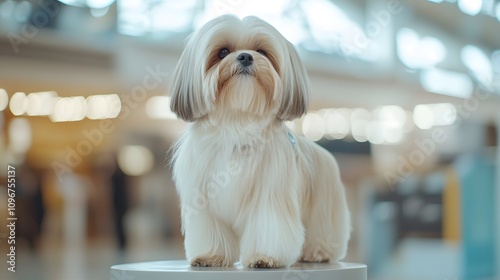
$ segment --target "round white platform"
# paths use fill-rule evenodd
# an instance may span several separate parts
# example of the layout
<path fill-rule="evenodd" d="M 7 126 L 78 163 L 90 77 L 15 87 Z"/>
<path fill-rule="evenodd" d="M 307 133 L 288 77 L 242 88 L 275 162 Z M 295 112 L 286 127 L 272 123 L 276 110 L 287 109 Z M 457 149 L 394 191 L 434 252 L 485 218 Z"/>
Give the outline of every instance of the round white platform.
<path fill-rule="evenodd" d="M 240 264 L 228 268 L 214 267 L 192 267 L 188 265 L 187 261 L 173 260 L 175 261 L 161 261 L 138 263 L 115 265 L 111 267 L 110 280 L 193 280 L 197 279 L 210 280 L 276 280 L 323 280 L 327 279 L 332 280 L 367 280 L 367 268 L 365 264 L 347 263 L 298 263 L 289 268 L 279 269 L 257 269 L 245 268 Z"/>

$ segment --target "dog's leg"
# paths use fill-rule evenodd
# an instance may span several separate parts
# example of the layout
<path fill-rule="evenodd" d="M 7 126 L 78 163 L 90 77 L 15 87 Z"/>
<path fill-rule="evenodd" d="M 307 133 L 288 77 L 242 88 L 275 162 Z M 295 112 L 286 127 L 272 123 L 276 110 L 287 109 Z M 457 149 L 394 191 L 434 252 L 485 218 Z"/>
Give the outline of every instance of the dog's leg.
<path fill-rule="evenodd" d="M 255 268 L 274 268 L 287 266 L 297 262 L 304 239 L 304 231 L 300 217 L 300 212 L 298 199 L 293 193 L 293 191 L 285 192 L 280 192 L 274 191 L 252 199 L 253 205 L 248 208 L 248 214 L 245 226 L 240 241 L 242 262 L 244 266 Z M 263 189 L 270 189 L 272 186 L 263 186 Z"/>
<path fill-rule="evenodd" d="M 329 158 L 325 162 L 320 165 L 324 167 L 319 170 L 317 175 L 312 179 L 311 196 L 304 208 L 304 223 L 306 231 L 306 236 L 300 260 L 304 262 L 321 262 L 330 261 L 335 262 L 344 258 L 346 254 L 351 230 L 350 220 L 350 216 L 345 196 L 344 187 L 340 179 L 337 163 Z"/>
<path fill-rule="evenodd" d="M 237 239 L 229 226 L 206 211 L 200 211 L 195 214 L 192 214 L 187 217 L 183 217 L 183 224 L 185 239 L 185 251 L 187 259 L 192 266 L 231 266 L 239 259 L 239 249 Z"/>

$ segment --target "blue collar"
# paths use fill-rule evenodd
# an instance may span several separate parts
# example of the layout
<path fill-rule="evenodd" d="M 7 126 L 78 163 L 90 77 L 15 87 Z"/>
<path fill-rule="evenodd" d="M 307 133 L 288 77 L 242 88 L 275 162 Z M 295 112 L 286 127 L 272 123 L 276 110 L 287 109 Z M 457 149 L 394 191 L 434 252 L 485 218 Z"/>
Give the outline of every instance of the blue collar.
<path fill-rule="evenodd" d="M 288 132 L 288 136 L 290 141 L 292 145 L 292 148 L 295 149 L 296 140 L 292 134 L 292 133 L 288 131 L 287 134 Z"/>

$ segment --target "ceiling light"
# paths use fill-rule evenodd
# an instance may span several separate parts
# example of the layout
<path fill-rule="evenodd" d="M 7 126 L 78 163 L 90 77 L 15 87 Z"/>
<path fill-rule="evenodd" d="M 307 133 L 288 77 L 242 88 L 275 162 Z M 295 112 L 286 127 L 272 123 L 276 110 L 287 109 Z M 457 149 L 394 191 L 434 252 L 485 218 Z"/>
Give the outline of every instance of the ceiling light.
<path fill-rule="evenodd" d="M 5 89 L 1 88 L 0 89 L 0 111 L 1 111 L 5 110 L 8 105 L 8 101 L 9 99 L 8 95 Z"/>
<path fill-rule="evenodd" d="M 153 119 L 169 119 L 173 120 L 177 119 L 177 116 L 170 109 L 170 99 L 172 99 L 168 96 L 153 96 L 147 101 L 146 106 L 146 112 L 149 117 Z"/>
<path fill-rule="evenodd" d="M 10 111 L 11 111 L 13 115 L 17 116 L 25 114 L 28 106 L 28 101 L 25 93 L 23 92 L 17 92 L 11 97 L 10 102 Z"/>
<path fill-rule="evenodd" d="M 326 126 L 326 134 L 335 139 L 343 139 L 348 134 L 349 130 L 349 115 L 343 114 L 341 110 L 337 109 L 331 109 L 326 112 L 324 117 Z"/>
<path fill-rule="evenodd" d="M 421 38 L 414 30 L 407 28 L 400 29 L 397 34 L 397 55 L 401 62 L 406 66 L 413 69 L 425 69 L 430 68 L 443 61 L 446 56 L 447 52 L 446 48 L 442 42 L 438 39 L 433 37 L 425 37 Z"/>
<path fill-rule="evenodd" d="M 404 109 L 399 106 L 393 105 L 388 105 L 390 106 L 385 106 L 378 108 L 377 113 L 377 119 L 384 127 L 389 128 L 401 128 L 405 126 L 406 120 L 406 113 Z"/>
<path fill-rule="evenodd" d="M 468 98 L 472 95 L 473 91 L 473 83 L 469 76 L 463 73 L 434 68 L 427 70 L 423 71 L 420 75 L 420 82 L 422 86 L 426 91 L 439 94 L 462 98 Z"/>
<path fill-rule="evenodd" d="M 357 120 L 352 123 L 351 132 L 354 139 L 358 142 L 366 142 L 367 140 L 367 129 L 370 122 L 366 120 L 362 119 L 358 119 L 360 120 Z"/>
<path fill-rule="evenodd" d="M 421 129 L 431 129 L 434 124 L 434 115 L 431 109 L 426 105 L 416 105 L 414 109 L 413 114 L 413 118 L 415 125 Z"/>
<path fill-rule="evenodd" d="M 385 141 L 390 144 L 397 144 L 401 142 L 403 138 L 403 130 L 399 128 L 385 128 L 383 131 L 383 136 Z"/>
<path fill-rule="evenodd" d="M 481 0 L 458 0 L 458 6 L 460 10 L 464 13 L 468 15 L 474 16 L 478 14 L 481 10 L 483 1 Z"/>
<path fill-rule="evenodd" d="M 28 103 L 26 111 L 27 115 L 32 116 L 46 116 L 50 115 L 53 111 L 56 101 L 57 93 L 53 91 L 48 91 L 46 92 L 37 92 L 28 94 L 27 99 L 27 103 Z"/>
<path fill-rule="evenodd" d="M 117 94 L 109 94 L 107 95 L 91 95 L 86 98 L 87 109 L 86 114 L 87 118 L 94 120 L 99 119 L 109 119 L 117 117 L 121 111 L 121 100 Z"/>
<path fill-rule="evenodd" d="M 383 127 L 381 123 L 377 121 L 371 121 L 369 125 L 367 126 L 366 131 L 366 136 L 368 141 L 373 144 L 381 144 L 384 142 L 384 138 Z"/>
<path fill-rule="evenodd" d="M 495 10 L 495 14 L 498 21 L 500 21 L 500 3 L 497 3 Z"/>
<path fill-rule="evenodd" d="M 325 132 L 325 122 L 324 120 L 319 114 L 310 112 L 312 113 L 305 114 L 302 125 L 302 130 L 305 137 L 313 141 L 317 141 L 319 140 L 324 136 Z"/>
<path fill-rule="evenodd" d="M 461 59 L 464 64 L 474 75 L 480 82 L 486 85 L 491 85 L 493 77 L 492 71 L 493 67 L 491 62 L 488 56 L 479 48 L 472 45 L 468 45 L 461 49 Z"/>
<path fill-rule="evenodd" d="M 85 117 L 87 110 L 87 105 L 83 96 L 75 96 L 77 97 L 72 97 L 56 98 L 55 106 L 53 111 L 50 116 L 50 119 L 54 122 L 58 122 L 77 121 L 81 120 Z"/>
<path fill-rule="evenodd" d="M 115 0 L 87 0 L 85 1 L 87 6 L 92 9 L 101 9 L 109 7 L 109 6 L 115 2 Z"/>
<path fill-rule="evenodd" d="M 413 118 L 416 126 L 422 129 L 429 129 L 435 126 L 439 126 L 450 125 L 454 124 L 457 118 L 457 111 L 454 105 L 450 103 L 438 103 L 434 104 L 422 104 L 415 106 L 413 114 Z"/>

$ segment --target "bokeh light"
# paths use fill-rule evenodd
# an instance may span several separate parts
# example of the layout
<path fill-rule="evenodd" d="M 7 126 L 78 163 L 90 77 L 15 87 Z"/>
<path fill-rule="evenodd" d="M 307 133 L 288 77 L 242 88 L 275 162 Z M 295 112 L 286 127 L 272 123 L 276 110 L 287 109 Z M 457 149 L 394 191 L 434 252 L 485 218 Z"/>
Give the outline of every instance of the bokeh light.
<path fill-rule="evenodd" d="M 28 120 L 24 118 L 15 118 L 10 122 L 9 129 L 9 141 L 10 145 L 9 147 L 12 152 L 16 154 L 25 154 L 29 149 L 31 145 L 32 141 L 32 132 L 30 124 Z"/>
<path fill-rule="evenodd" d="M 0 111 L 2 111 L 6 109 L 9 103 L 9 98 L 7 93 L 5 89 L 1 88 L 0 89 Z"/>
<path fill-rule="evenodd" d="M 87 112 L 87 104 L 84 97 L 80 96 L 70 97 L 57 98 L 54 109 L 49 118 L 54 122 L 60 122 L 77 121 L 82 120 L 85 116 Z"/>
<path fill-rule="evenodd" d="M 474 16 L 478 14 L 481 10 L 483 2 L 482 0 L 458 0 L 458 6 L 460 10 L 464 13 L 468 15 Z"/>
<path fill-rule="evenodd" d="M 28 107 L 28 100 L 26 94 L 23 92 L 17 92 L 11 97 L 10 102 L 10 111 L 11 111 L 13 115 L 18 116 L 25 114 Z"/>
<path fill-rule="evenodd" d="M 153 96 L 147 101 L 146 106 L 146 112 L 149 117 L 153 119 L 168 119 L 173 120 L 177 119 L 176 114 L 171 111 L 170 106 L 170 97 L 168 96 Z"/>
<path fill-rule="evenodd" d="M 32 93 L 28 94 L 27 99 L 28 104 L 26 111 L 27 115 L 32 116 L 46 116 L 51 115 L 53 111 L 56 104 L 57 98 L 57 93 L 53 91 L 46 92 L 40 92 Z"/>
<path fill-rule="evenodd" d="M 325 132 L 325 123 L 324 119 L 318 114 L 312 112 L 305 115 L 303 120 L 302 129 L 304 136 L 313 141 L 317 141 L 319 140 L 324 136 Z"/>
<path fill-rule="evenodd" d="M 126 145 L 121 148 L 118 152 L 118 164 L 121 169 L 128 175 L 133 176 L 137 176 L 144 175 L 152 169 L 154 162 L 154 157 L 151 151 L 147 148 L 143 146 L 139 145 Z"/>
<path fill-rule="evenodd" d="M 110 94 L 106 95 L 92 95 L 87 97 L 86 100 L 87 106 L 87 110 L 86 114 L 87 118 L 94 120 L 99 119 L 107 119 L 116 118 L 119 114 L 121 110 L 121 100 L 117 94 Z"/>

